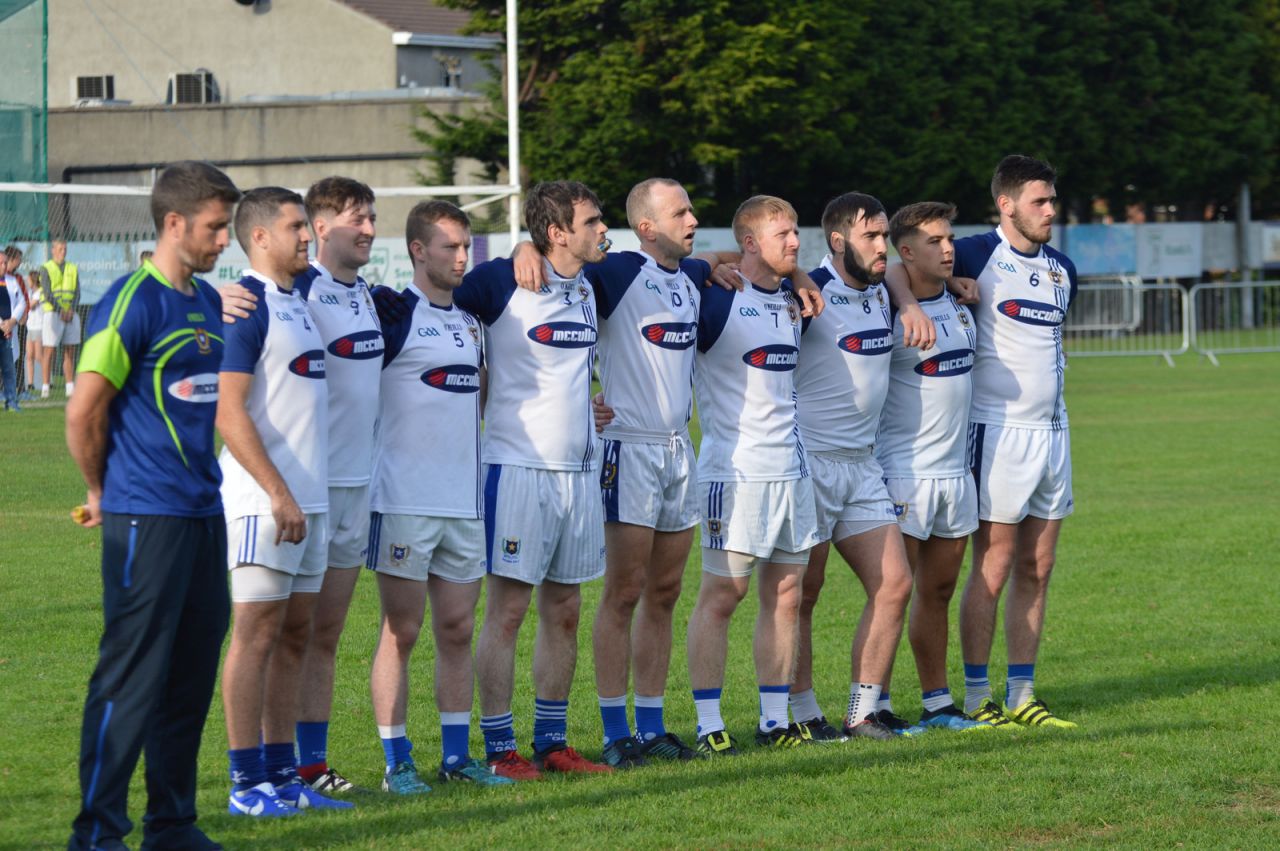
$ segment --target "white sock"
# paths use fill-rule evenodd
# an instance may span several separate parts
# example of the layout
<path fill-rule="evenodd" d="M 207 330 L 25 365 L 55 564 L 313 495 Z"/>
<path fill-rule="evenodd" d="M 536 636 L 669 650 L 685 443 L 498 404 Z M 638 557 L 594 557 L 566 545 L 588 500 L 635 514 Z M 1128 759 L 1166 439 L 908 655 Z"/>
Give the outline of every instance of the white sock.
<path fill-rule="evenodd" d="M 954 702 L 948 688 L 943 688 L 922 693 L 923 709 L 928 712 L 935 712 L 949 706 L 953 706 Z"/>
<path fill-rule="evenodd" d="M 66 382 L 66 394 L 68 398 L 71 396 L 74 390 L 74 382 Z"/>
<path fill-rule="evenodd" d="M 881 684 L 853 683 L 850 689 L 850 698 L 845 720 L 845 725 L 851 727 L 868 717 L 876 711 L 881 689 Z"/>
<path fill-rule="evenodd" d="M 811 688 L 802 692 L 790 694 L 788 700 L 793 719 L 797 722 L 807 722 L 823 716 L 816 699 L 815 691 Z"/>
<path fill-rule="evenodd" d="M 713 732 L 725 730 L 725 726 L 721 714 L 721 690 L 717 689 L 695 690 L 695 706 L 697 714 L 697 735 L 701 736 Z M 700 692 L 705 696 L 699 697 Z"/>
<path fill-rule="evenodd" d="M 758 724 L 758 729 L 763 732 L 770 732 L 775 729 L 787 728 L 789 685 L 779 686 L 759 686 L 760 717 Z"/>
<path fill-rule="evenodd" d="M 391 739 L 406 736 L 406 724 L 398 725 L 377 725 L 378 734 L 380 739 Z"/>
<path fill-rule="evenodd" d="M 890 693 L 886 691 L 882 691 L 877 706 L 877 711 L 887 711 L 892 714 L 893 710 Z"/>

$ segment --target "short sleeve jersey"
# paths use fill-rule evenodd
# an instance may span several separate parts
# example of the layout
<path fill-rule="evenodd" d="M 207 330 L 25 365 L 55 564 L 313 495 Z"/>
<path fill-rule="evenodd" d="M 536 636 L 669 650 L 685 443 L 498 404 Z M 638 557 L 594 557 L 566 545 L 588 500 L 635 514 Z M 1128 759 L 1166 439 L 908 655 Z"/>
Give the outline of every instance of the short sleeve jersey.
<path fill-rule="evenodd" d="M 926 351 L 903 345 L 903 326 L 900 318 L 895 319 L 889 384 L 876 443 L 876 454 L 887 478 L 955 478 L 966 474 L 966 439 L 976 341 L 975 324 L 968 310 L 945 291 L 934 297 L 919 299 L 920 306 L 936 328 L 936 344 Z"/>
<path fill-rule="evenodd" d="M 459 307 L 435 305 L 411 283 L 399 297 L 408 311 L 405 319 L 384 325 L 386 344 L 381 377 L 380 407 L 370 505 L 375 512 L 440 517 L 481 518 L 483 505 L 480 483 L 480 379 L 483 362 L 482 335 L 479 321 Z"/>
<path fill-rule="evenodd" d="M 973 400 L 970 415 L 971 422 L 1060 431 L 1068 426 L 1064 397 L 1065 360 L 1061 328 L 1077 290 L 1076 267 L 1064 254 L 1044 244 L 1031 256 L 1014 249 L 1001 229 L 992 232 L 956 240 L 953 275 L 977 279 L 980 299 L 973 312 L 977 324 L 978 342 L 973 373 Z"/>
<path fill-rule="evenodd" d="M 99 373 L 119 390 L 109 407 L 102 510 L 108 513 L 212 518 L 223 513 L 219 490 L 221 476 L 214 449 L 214 430 L 223 347 L 220 297 L 208 283 L 192 278 L 192 295 L 176 290 L 149 260 L 137 271 L 114 282 L 89 316 L 79 371 Z"/>
<path fill-rule="evenodd" d="M 704 482 L 743 481 L 787 481 L 809 476 L 797 422 L 794 374 L 798 360 L 801 328 L 799 305 L 787 286 L 771 292 L 748 282 L 742 292 L 713 287 L 704 292 L 700 307 L 695 377 L 703 437 L 698 455 L 698 478 Z"/>
<path fill-rule="evenodd" d="M 836 272 L 830 254 L 809 276 L 820 288 L 827 306 L 819 316 L 805 321 L 796 380 L 800 429 L 806 448 L 812 451 L 868 450 L 873 446 L 888 384 L 889 360 L 892 342 L 889 301 L 882 286 L 875 285 L 860 289 L 846 285 Z"/>
<path fill-rule="evenodd" d="M 249 317 L 224 326 L 225 350 L 221 371 L 251 374 L 253 379 L 245 406 L 266 451 L 300 509 L 308 514 L 328 511 L 328 400 L 323 343 L 305 300 L 296 290 L 284 290 L 272 281 L 249 270 L 239 283 L 259 298 L 258 306 Z M 271 514 L 271 500 L 262 487 L 224 445 L 220 458 L 223 475 L 222 492 L 227 518 Z"/>
<path fill-rule="evenodd" d="M 562 278 L 545 263 L 547 282 L 538 293 L 517 287 L 511 260 L 503 258 L 480 264 L 467 274 L 455 295 L 455 304 L 477 317 L 485 327 L 484 343 L 489 380 L 482 455 L 484 462 L 555 471 L 591 471 L 600 458 L 590 401 L 593 360 L 598 337 L 595 294 L 581 273 L 571 278 Z"/>
<path fill-rule="evenodd" d="M 352 283 L 338 281 L 322 265 L 313 261 L 310 268 L 295 279 L 295 287 L 307 301 L 312 318 L 319 329 L 324 344 L 326 379 L 329 391 L 329 453 L 328 474 L 330 486 L 355 487 L 367 484 L 371 477 L 373 450 L 373 432 L 378 410 L 378 392 L 384 341 L 368 286 L 361 277 Z"/>
<path fill-rule="evenodd" d="M 699 303 L 702 288 L 711 272 L 704 260 L 684 260 L 675 270 L 662 267 L 648 254 L 637 252 L 609 253 L 605 261 L 585 267 L 585 276 L 595 290 L 600 320 L 600 374 L 606 400 L 615 413 L 614 422 L 605 428 L 605 437 L 622 430 L 666 435 L 685 431 L 691 416 L 693 371 Z"/>

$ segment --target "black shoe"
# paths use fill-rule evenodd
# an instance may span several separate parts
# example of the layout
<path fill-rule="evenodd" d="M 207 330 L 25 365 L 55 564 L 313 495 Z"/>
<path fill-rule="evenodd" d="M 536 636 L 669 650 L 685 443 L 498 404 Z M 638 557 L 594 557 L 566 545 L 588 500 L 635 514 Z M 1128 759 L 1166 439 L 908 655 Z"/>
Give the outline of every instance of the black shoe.
<path fill-rule="evenodd" d="M 802 722 L 797 722 L 796 726 L 805 728 L 814 742 L 824 743 L 833 742 L 846 742 L 849 738 L 831 725 L 822 715 L 817 718 Z"/>
<path fill-rule="evenodd" d="M 777 748 L 793 748 L 812 743 L 812 739 L 807 728 L 793 724 L 786 728 L 779 727 L 767 732 L 756 730 L 755 742 L 759 746 Z"/>
<path fill-rule="evenodd" d="M 879 740 L 891 740 L 898 737 L 889 727 L 872 717 L 867 717 L 851 726 L 846 724 L 843 728 L 845 735 L 851 738 L 867 738 Z"/>
<path fill-rule="evenodd" d="M 736 741 L 725 731 L 719 730 L 698 737 L 696 747 L 698 752 L 707 756 L 734 756 L 740 753 L 736 746 Z"/>
<path fill-rule="evenodd" d="M 691 760 L 704 756 L 687 745 L 677 736 L 669 731 L 662 735 L 645 741 L 641 745 L 641 751 L 645 757 L 672 760 Z"/>
<path fill-rule="evenodd" d="M 926 731 L 918 725 L 914 725 L 887 709 L 883 709 L 876 712 L 873 717 L 882 724 L 887 727 L 896 735 L 906 737 L 921 735 Z"/>
<path fill-rule="evenodd" d="M 634 737 L 630 736 L 610 742 L 603 750 L 602 759 L 609 766 L 616 769 L 626 769 L 643 766 L 646 764 L 642 748 Z"/>

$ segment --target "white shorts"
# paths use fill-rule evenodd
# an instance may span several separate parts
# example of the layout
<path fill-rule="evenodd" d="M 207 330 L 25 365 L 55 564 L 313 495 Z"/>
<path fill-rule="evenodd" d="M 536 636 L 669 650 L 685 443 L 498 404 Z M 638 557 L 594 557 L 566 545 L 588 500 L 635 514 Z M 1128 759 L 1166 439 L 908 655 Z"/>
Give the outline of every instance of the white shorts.
<path fill-rule="evenodd" d="M 307 514 L 307 534 L 301 543 L 275 543 L 277 528 L 272 515 L 252 515 L 226 519 L 228 564 L 231 575 L 231 593 L 233 601 L 240 602 L 286 599 L 293 592 L 318 592 L 325 571 L 328 548 L 328 529 L 325 513 Z"/>
<path fill-rule="evenodd" d="M 42 328 L 42 344 L 47 347 L 55 347 L 59 345 L 79 345 L 81 341 L 81 321 L 79 315 L 74 312 L 71 320 L 64 322 L 58 312 L 44 312 L 44 320 Z"/>
<path fill-rule="evenodd" d="M 790 553 L 806 552 L 820 542 L 815 515 L 812 479 L 807 477 L 793 480 L 769 482 L 699 482 L 699 491 L 704 513 L 701 529 L 702 546 L 709 549 L 726 550 L 758 557 L 768 557 L 779 551 Z"/>
<path fill-rule="evenodd" d="M 379 573 L 417 581 L 426 581 L 430 574 L 454 583 L 467 583 L 480 580 L 486 573 L 484 521 L 480 519 L 452 518 L 380 513 L 373 512 L 370 521 L 367 567 Z"/>
<path fill-rule="evenodd" d="M 45 314 L 41 305 L 38 305 L 34 308 L 28 310 L 26 326 L 29 340 L 33 334 L 41 334 L 44 323 L 43 319 Z"/>
<path fill-rule="evenodd" d="M 963 538 L 975 531 L 978 525 L 978 512 L 976 490 L 971 476 L 963 475 L 958 477 L 937 479 L 886 479 L 885 484 L 892 501 L 902 533 L 920 540 L 926 540 L 932 536 L 951 539 Z"/>
<path fill-rule="evenodd" d="M 1032 429 L 976 423 L 970 423 L 968 437 L 969 460 L 977 490 L 979 519 L 1016 525 L 1029 515 L 1042 519 L 1060 519 L 1072 514 L 1073 508 L 1070 439 L 1068 430 Z"/>
<path fill-rule="evenodd" d="M 819 542 L 832 540 L 838 523 L 853 523 L 864 532 L 896 521 L 893 504 L 885 487 L 881 466 L 873 455 L 868 453 L 808 453 L 807 457 L 812 478 Z"/>
<path fill-rule="evenodd" d="M 330 486 L 328 490 L 329 500 L 328 527 L 329 532 L 328 553 L 328 567 L 346 569 L 361 567 L 364 563 L 369 537 L 369 485 L 352 487 Z"/>
<path fill-rule="evenodd" d="M 695 487 L 695 457 L 688 434 L 664 443 L 634 442 L 605 438 L 600 480 L 605 522 L 618 522 L 648 527 L 663 532 L 674 532 L 691 528 L 699 522 L 698 502 Z"/>
<path fill-rule="evenodd" d="M 552 471 L 505 465 L 484 465 L 485 531 L 489 573 L 533 585 L 548 581 L 566 584 L 579 584 L 601 577 L 604 572 L 603 514 L 598 476 L 595 471 L 582 472 Z"/>

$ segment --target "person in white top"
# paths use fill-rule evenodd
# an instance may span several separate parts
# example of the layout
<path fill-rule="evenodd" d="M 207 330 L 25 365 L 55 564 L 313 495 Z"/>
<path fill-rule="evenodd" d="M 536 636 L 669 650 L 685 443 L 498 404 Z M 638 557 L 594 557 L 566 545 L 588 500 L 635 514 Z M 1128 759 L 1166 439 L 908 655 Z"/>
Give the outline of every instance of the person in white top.
<path fill-rule="evenodd" d="M 915 591 L 908 630 L 922 689 L 922 727 L 958 730 L 992 729 L 990 724 L 970 720 L 954 705 L 947 684 L 946 665 L 948 610 L 960 571 L 968 535 L 978 527 L 976 492 L 966 466 L 966 434 L 971 395 L 976 330 L 970 313 L 944 286 L 954 264 L 953 205 L 924 201 L 902 207 L 889 222 L 890 237 L 901 258 L 913 293 L 938 330 L 937 345 L 924 351 L 901 345 L 901 323 L 896 323 L 888 392 L 880 421 L 876 450 L 912 566 Z"/>
<path fill-rule="evenodd" d="M 19 397 L 21 391 L 15 369 L 17 347 L 20 345 L 17 330 L 28 311 L 27 300 L 20 282 L 15 273 L 22 260 L 22 252 L 14 246 L 7 246 L 4 250 L 3 264 L 0 268 L 0 275 L 3 285 L 0 295 L 0 383 L 2 383 L 6 410 L 20 412 Z"/>
<path fill-rule="evenodd" d="M 232 783 L 229 812 L 265 818 L 289 813 L 287 808 L 350 807 L 317 794 L 297 777 L 293 740 L 300 695 L 302 666 L 327 556 L 327 394 L 322 342 L 304 299 L 293 289 L 294 277 L 306 267 L 310 237 L 301 197 L 287 189 L 266 186 L 246 193 L 237 210 L 234 230 L 251 263 L 240 283 L 260 300 L 250 319 L 223 327 L 225 351 L 219 374 L 217 424 L 225 444 L 221 457 L 234 625 L 222 679 Z"/>
<path fill-rule="evenodd" d="M 1024 725 L 1070 727 L 1075 725 L 1057 717 L 1034 694 L 1034 670 L 1044 623 L 1047 591 L 1063 519 L 1073 511 L 1070 441 L 1063 391 L 1066 365 L 1061 328 L 1077 290 L 1076 268 L 1069 258 L 1048 245 L 1056 212 L 1056 174 L 1048 163 L 1029 157 L 1011 154 L 996 165 L 991 193 L 1001 216 L 998 230 L 956 241 L 954 275 L 978 280 L 979 301 L 974 310 L 978 336 L 973 374 L 973 399 L 970 417 L 969 454 L 978 496 L 980 526 L 974 538 L 973 567 L 961 602 L 960 629 L 966 680 L 965 712 L 998 725 L 1004 718 Z M 992 699 L 988 667 L 998 603 L 1007 582 L 1011 585 L 1004 618 L 1009 667 L 1003 708 Z"/>
<path fill-rule="evenodd" d="M 731 617 L 749 590 L 751 575 L 758 568 L 759 609 L 754 650 L 761 711 L 755 738 L 758 745 L 787 747 L 801 742 L 787 726 L 787 700 L 795 659 L 801 579 L 810 548 L 818 542 L 813 497 L 804 447 L 797 431 L 793 374 L 798 359 L 801 311 L 784 279 L 795 272 L 799 243 L 794 207 L 773 196 L 754 196 L 740 205 L 732 223 L 742 254 L 743 291 L 713 288 L 705 292 L 700 306 L 695 378 L 703 432 L 698 461 L 699 492 L 703 508 L 702 581 L 688 627 L 688 663 L 698 721 L 698 750 L 711 756 L 737 753 L 736 743 L 726 730 L 720 707 Z"/>
<path fill-rule="evenodd" d="M 44 293 L 39 272 L 31 271 L 27 276 L 28 311 L 26 319 L 26 341 L 24 365 L 24 386 L 29 394 L 34 394 L 38 386 L 36 378 L 37 374 L 44 376 L 40 371 L 43 358 L 43 345 L 42 341 Z"/>
<path fill-rule="evenodd" d="M 375 195 L 368 186 L 350 178 L 334 176 L 315 182 L 306 193 L 306 210 L 316 237 L 316 258 L 295 283 L 304 296 L 324 343 L 326 380 L 329 390 L 328 440 L 329 533 L 328 565 L 316 610 L 312 640 L 304 663 L 302 704 L 297 731 L 300 764 L 299 773 L 318 792 L 343 794 L 354 790 L 354 786 L 328 764 L 327 747 L 337 649 L 368 541 L 369 522 L 368 497 L 384 340 L 368 287 L 357 271 L 368 263 L 376 229 Z"/>
<path fill-rule="evenodd" d="M 474 687 L 472 647 L 474 616 L 486 564 L 480 465 L 480 426 L 485 378 L 481 331 L 478 320 L 454 304 L 454 293 L 464 278 L 471 241 L 469 216 L 450 202 L 435 200 L 417 203 L 408 214 L 404 232 L 413 267 L 413 280 L 398 297 L 406 315 L 383 323 L 385 341 L 370 506 L 372 512 L 367 566 L 376 572 L 383 620 L 370 674 L 373 709 L 385 755 L 384 791 L 403 795 L 422 794 L 431 788 L 419 777 L 406 729 L 410 656 L 420 634 L 428 597 L 435 648 L 434 690 L 441 723 L 442 757 L 438 777 L 496 786 L 513 782 L 493 774 L 485 763 L 470 758 L 468 744 Z"/>

